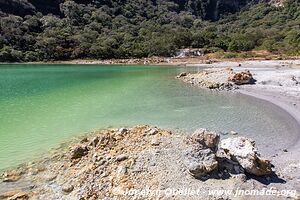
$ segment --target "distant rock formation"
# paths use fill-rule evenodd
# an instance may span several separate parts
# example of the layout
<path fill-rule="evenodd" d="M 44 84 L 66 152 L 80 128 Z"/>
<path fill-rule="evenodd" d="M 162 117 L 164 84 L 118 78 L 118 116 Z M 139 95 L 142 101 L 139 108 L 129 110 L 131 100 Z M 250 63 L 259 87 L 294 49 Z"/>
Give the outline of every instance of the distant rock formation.
<path fill-rule="evenodd" d="M 238 88 L 237 86 L 245 84 L 251 84 L 255 83 L 255 78 L 254 80 L 253 76 L 249 70 L 238 72 L 234 72 L 232 68 L 225 68 L 223 69 L 213 69 L 205 70 L 196 74 L 190 74 L 182 73 L 177 76 L 177 78 L 179 78 L 186 82 L 205 88 L 213 90 L 232 90 Z"/>

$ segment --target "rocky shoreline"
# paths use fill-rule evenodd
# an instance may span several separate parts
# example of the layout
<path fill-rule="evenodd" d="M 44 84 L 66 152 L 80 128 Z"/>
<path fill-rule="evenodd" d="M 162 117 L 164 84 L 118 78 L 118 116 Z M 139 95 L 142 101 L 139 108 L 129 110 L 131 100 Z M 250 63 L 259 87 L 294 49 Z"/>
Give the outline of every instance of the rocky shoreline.
<path fill-rule="evenodd" d="M 249 70 L 242 71 L 240 72 L 236 72 L 231 68 L 227 67 L 229 68 L 219 69 L 206 69 L 202 72 L 200 72 L 196 74 L 188 74 L 184 72 L 179 74 L 176 78 L 181 79 L 185 82 L 195 85 L 212 90 L 231 90 L 238 89 L 238 86 L 241 85 L 247 84 L 251 84 L 255 83 L 253 76 Z"/>
<path fill-rule="evenodd" d="M 211 81 L 218 83 L 222 82 L 225 83 L 229 83 L 233 85 L 229 90 L 233 92 L 254 97 L 275 105 L 282 109 L 282 112 L 286 112 L 291 116 L 292 116 L 297 124 L 292 125 L 292 131 L 299 135 L 300 138 L 300 60 L 285 60 L 283 61 L 253 61 L 231 62 L 223 62 L 211 64 L 192 64 L 188 66 L 207 68 L 205 71 L 193 74 L 184 74 L 184 76 L 178 77 L 185 82 L 207 89 L 220 91 L 219 88 L 203 86 L 203 80 L 210 86 Z M 286 148 L 283 152 L 278 154 L 272 159 L 279 171 L 288 172 L 288 180 L 286 186 L 291 185 L 299 191 L 300 189 L 300 175 L 299 171 L 300 167 L 300 163 L 297 155 L 300 153 L 300 139 L 292 142 L 295 144 Z M 233 70 L 235 73 L 250 72 L 254 81 L 247 84 L 234 84 L 230 79 L 230 74 Z"/>
<path fill-rule="evenodd" d="M 233 131 L 231 138 L 222 140 L 218 134 L 204 129 L 199 129 L 189 136 L 145 125 L 129 128 L 99 130 L 77 139 L 55 150 L 45 157 L 36 161 L 27 163 L 17 168 L 2 172 L 0 180 L 0 199 L 141 199 L 272 199 L 300 199 L 300 176 L 299 172 L 300 164 L 297 156 L 300 151 L 299 145 L 291 149 L 286 149 L 282 154 L 275 157 L 265 159 L 261 157 L 253 140 L 241 137 Z M 274 81 L 280 88 L 284 87 L 285 97 L 289 97 L 288 104 L 297 110 L 300 103 L 298 93 L 298 69 L 284 71 L 276 65 L 276 69 L 249 68 L 247 64 L 234 63 L 235 67 L 230 67 L 227 62 L 220 66 L 211 66 L 208 70 L 195 74 L 182 73 L 177 77 L 187 82 L 207 89 L 218 90 L 251 91 L 259 93 L 257 89 L 264 89 L 274 95 L 278 94 L 278 88 L 274 88 Z M 279 70 L 279 75 L 270 77 L 272 81 L 268 80 L 266 75 L 261 75 L 262 72 L 268 75 L 275 70 Z M 250 196 L 249 191 L 255 192 Z M 210 85 L 219 85 L 214 88 Z M 271 88 L 276 92 L 271 93 Z M 288 98 L 278 97 L 286 100 Z"/>
<path fill-rule="evenodd" d="M 236 193 L 229 194 L 223 193 L 209 194 L 213 191 L 238 189 L 263 191 L 268 189 L 273 191 L 275 195 L 265 197 L 270 199 L 290 197 L 296 199 L 300 197 L 291 186 L 289 194 L 281 194 L 280 190 L 284 188 L 284 179 L 286 175 L 281 172 L 273 171 L 270 161 L 261 158 L 253 140 L 237 136 L 229 139 L 220 140 L 220 135 L 204 129 L 200 129 L 190 136 L 186 136 L 157 128 L 144 125 L 128 128 L 101 130 L 97 131 L 55 151 L 50 155 L 36 162 L 31 162 L 16 169 L 4 172 L 1 177 L 0 190 L 0 199 L 134 199 L 155 199 L 160 198 L 183 199 L 204 199 L 233 198 Z M 198 193 L 188 194 L 175 193 L 184 190 L 194 190 Z M 147 189 L 148 193 L 141 193 Z M 238 198 L 245 198 L 241 194 Z M 154 190 L 158 193 L 150 193 Z"/>
<path fill-rule="evenodd" d="M 36 62 L 26 63 L 27 64 L 80 64 L 87 65 L 85 64 L 115 65 L 171 65 L 175 66 L 182 65 L 189 65 L 194 64 L 196 65 L 200 63 L 203 64 L 210 64 L 224 62 L 233 62 L 256 61 L 262 61 L 266 59 L 265 57 L 239 58 L 221 58 L 214 54 L 207 54 L 209 55 L 194 57 L 157 57 L 157 56 L 141 58 L 114 59 L 95 60 L 85 59 L 74 60 L 60 61 Z M 268 58 L 280 61 L 283 57 L 274 55 Z M 300 57 L 285 57 L 285 59 L 297 60 Z"/>

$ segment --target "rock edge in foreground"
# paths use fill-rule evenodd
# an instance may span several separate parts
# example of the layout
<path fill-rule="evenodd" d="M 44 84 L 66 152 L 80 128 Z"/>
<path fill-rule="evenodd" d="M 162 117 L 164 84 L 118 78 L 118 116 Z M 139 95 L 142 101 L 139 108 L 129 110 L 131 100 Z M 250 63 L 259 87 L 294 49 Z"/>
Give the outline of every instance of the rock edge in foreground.
<path fill-rule="evenodd" d="M 246 172 L 256 176 L 264 176 L 272 173 L 272 166 L 270 160 L 262 159 L 260 156 L 253 140 L 242 137 L 231 138 L 220 140 L 220 136 L 214 132 L 203 129 L 198 129 L 187 141 L 189 147 L 184 155 L 186 167 L 191 175 L 197 178 L 202 178 L 210 175 L 214 176 L 214 172 L 217 174 L 224 173 L 224 171 L 238 174 Z"/>

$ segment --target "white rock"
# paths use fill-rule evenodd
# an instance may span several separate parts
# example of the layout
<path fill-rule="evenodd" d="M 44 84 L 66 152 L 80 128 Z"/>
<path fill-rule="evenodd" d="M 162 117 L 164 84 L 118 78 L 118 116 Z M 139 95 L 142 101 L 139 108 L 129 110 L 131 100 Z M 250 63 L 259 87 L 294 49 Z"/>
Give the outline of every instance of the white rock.
<path fill-rule="evenodd" d="M 227 155 L 229 157 L 234 161 L 237 161 L 246 171 L 247 172 L 254 175 L 261 176 L 266 175 L 272 173 L 271 164 L 269 160 L 267 160 L 260 158 L 260 155 L 257 151 L 254 141 L 247 138 L 242 137 L 239 137 L 235 138 L 231 138 L 225 139 L 220 142 L 220 147 Z"/>

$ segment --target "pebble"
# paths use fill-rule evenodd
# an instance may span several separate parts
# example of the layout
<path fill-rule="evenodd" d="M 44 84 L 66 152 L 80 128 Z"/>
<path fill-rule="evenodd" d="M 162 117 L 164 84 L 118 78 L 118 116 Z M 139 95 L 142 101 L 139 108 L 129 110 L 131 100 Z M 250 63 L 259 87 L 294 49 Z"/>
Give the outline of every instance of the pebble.
<path fill-rule="evenodd" d="M 91 141 L 89 145 L 89 146 L 96 147 L 100 140 L 99 141 L 99 137 L 94 137 Z"/>
<path fill-rule="evenodd" d="M 122 134 L 121 135 L 127 134 L 128 130 L 129 129 L 123 128 L 122 128 L 118 130 L 118 134 Z"/>
<path fill-rule="evenodd" d="M 46 176 L 45 180 L 46 178 L 46 181 L 52 181 L 57 178 L 57 175 L 51 174 L 47 176 Z"/>
<path fill-rule="evenodd" d="M 39 170 L 35 168 L 29 168 L 29 170 L 28 170 L 30 175 L 37 175 L 39 172 Z"/>
<path fill-rule="evenodd" d="M 66 184 L 62 186 L 62 191 L 66 193 L 69 193 L 73 191 L 74 190 L 74 186 L 72 185 Z"/>
<path fill-rule="evenodd" d="M 158 130 L 155 128 L 150 128 L 146 130 L 145 133 L 145 134 L 150 135 L 154 135 L 158 133 Z"/>
<path fill-rule="evenodd" d="M 122 155 L 118 155 L 116 158 L 116 160 L 120 162 L 125 160 L 128 159 L 128 156 L 124 154 L 120 154 Z"/>
<path fill-rule="evenodd" d="M 230 133 L 226 132 L 219 132 L 223 135 L 228 135 Z"/>
<path fill-rule="evenodd" d="M 123 166 L 119 166 L 117 170 L 117 172 L 119 175 L 123 175 L 127 174 L 128 169 L 126 168 L 128 167 Z"/>
<path fill-rule="evenodd" d="M 238 133 L 234 131 L 229 132 L 233 135 L 238 135 Z"/>
<path fill-rule="evenodd" d="M 82 157 L 86 155 L 88 151 L 87 147 L 85 146 L 78 145 L 78 146 L 73 147 L 73 149 L 71 151 L 71 159 L 77 159 Z"/>
<path fill-rule="evenodd" d="M 87 137 L 83 138 L 80 142 L 80 143 L 84 143 L 88 142 L 88 138 Z"/>
<path fill-rule="evenodd" d="M 97 166 L 101 166 L 105 164 L 107 162 L 105 160 L 101 160 L 95 164 L 99 165 Z"/>
<path fill-rule="evenodd" d="M 149 143 L 153 146 L 159 146 L 160 145 L 160 141 L 155 139 L 153 140 Z"/>
<path fill-rule="evenodd" d="M 177 77 L 177 78 L 181 78 L 187 76 L 187 73 L 185 72 L 180 73 Z"/>

